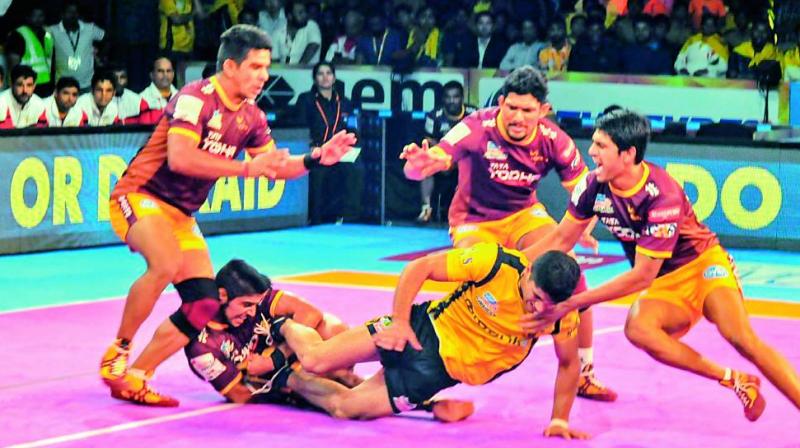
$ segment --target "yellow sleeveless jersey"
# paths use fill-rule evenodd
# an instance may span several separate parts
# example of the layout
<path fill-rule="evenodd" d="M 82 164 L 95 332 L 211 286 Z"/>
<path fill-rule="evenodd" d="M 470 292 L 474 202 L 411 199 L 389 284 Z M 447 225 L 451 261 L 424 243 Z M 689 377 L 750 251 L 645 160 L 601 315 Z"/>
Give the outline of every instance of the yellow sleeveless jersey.
<path fill-rule="evenodd" d="M 447 257 L 447 274 L 449 280 L 463 282 L 460 286 L 446 297 L 431 302 L 427 310 L 439 339 L 439 352 L 448 373 L 452 378 L 471 385 L 485 384 L 520 364 L 527 356 L 538 338 L 524 335 L 518 322 L 525 311 L 519 284 L 521 276 L 529 263 L 522 253 L 489 243 L 480 243 L 470 248 L 450 250 Z M 540 334 L 552 334 L 556 337 L 575 337 L 578 324 L 578 312 L 572 312 L 559 321 L 550 330 Z"/>

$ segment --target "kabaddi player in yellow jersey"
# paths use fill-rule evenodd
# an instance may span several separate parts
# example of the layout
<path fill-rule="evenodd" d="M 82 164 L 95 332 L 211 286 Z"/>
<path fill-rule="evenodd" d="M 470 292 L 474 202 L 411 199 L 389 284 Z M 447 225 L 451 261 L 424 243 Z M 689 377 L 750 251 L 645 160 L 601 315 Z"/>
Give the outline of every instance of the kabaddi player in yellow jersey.
<path fill-rule="evenodd" d="M 540 336 L 553 334 L 558 366 L 550 424 L 545 429 L 545 435 L 569 438 L 587 438 L 586 434 L 569 427 L 568 418 L 577 390 L 579 371 L 577 329 L 579 317 L 576 311 L 539 333 L 527 336 L 519 324 L 524 313 L 549 308 L 572 294 L 580 276 L 580 268 L 573 258 L 563 252 L 551 251 L 541 256 L 531 265 L 523 254 L 494 243 L 480 243 L 468 248 L 460 248 L 428 255 L 409 263 L 401 273 L 395 294 L 392 314 L 371 321 L 363 326 L 352 328 L 324 342 L 314 330 L 289 320 L 274 321 L 270 329 L 273 339 L 280 341 L 282 336 L 295 352 L 306 371 L 321 374 L 360 362 L 380 360 L 383 368 L 376 374 L 351 390 L 345 390 L 333 397 L 337 416 L 345 418 L 374 418 L 431 406 L 429 401 L 436 393 L 459 383 L 482 385 L 490 382 L 519 365 L 529 354 Z M 460 286 L 443 298 L 418 304 L 413 303 L 425 280 L 460 282 Z M 433 402 L 433 413 L 449 414 L 448 422 L 472 413 L 471 403 Z"/>
<path fill-rule="evenodd" d="M 598 119 L 589 152 L 597 167 L 575 188 L 566 214 L 553 233 L 525 251 L 531 256 L 546 250 L 571 248 L 591 218 L 597 215 L 621 243 L 633 269 L 594 289 L 576 294 L 572 298 L 535 316 L 525 315 L 523 326 L 533 332 L 546 327 L 572 310 L 639 292 L 638 299 L 630 309 L 624 332 L 632 343 L 660 362 L 717 381 L 734 392 L 743 405 L 746 418 L 754 422 L 764 410 L 765 404 L 758 376 L 722 367 L 679 340 L 704 315 L 740 354 L 754 365 L 800 410 L 800 381 L 795 370 L 783 356 L 756 335 L 749 322 L 734 264 L 714 233 L 698 220 L 682 188 L 664 169 L 644 160 L 650 130 L 647 118 L 627 110 L 616 110 Z"/>
<path fill-rule="evenodd" d="M 450 233 L 455 247 L 468 247 L 479 242 L 492 242 L 520 250 L 533 244 L 557 226 L 537 197 L 537 185 L 552 170 L 557 172 L 565 189 L 570 192 L 588 171 L 572 139 L 554 123 L 545 117 L 550 113 L 550 105 L 547 101 L 547 79 L 540 71 L 527 65 L 513 71 L 505 80 L 499 100 L 499 107 L 481 109 L 467 116 L 430 149 L 424 140 L 421 147 L 413 143 L 408 145 L 401 156 L 407 161 L 403 171 L 409 179 L 420 180 L 447 169 L 454 163 L 458 165 L 458 185 L 449 212 Z M 597 380 L 594 374 L 592 340 L 592 310 L 587 308 L 582 313 L 579 333 L 581 376 L 578 396 L 603 401 L 615 401 L 617 394 Z M 597 248 L 597 242 L 591 236 L 591 226 L 580 243 Z M 585 280 L 581 278 L 577 291 L 586 290 Z"/>

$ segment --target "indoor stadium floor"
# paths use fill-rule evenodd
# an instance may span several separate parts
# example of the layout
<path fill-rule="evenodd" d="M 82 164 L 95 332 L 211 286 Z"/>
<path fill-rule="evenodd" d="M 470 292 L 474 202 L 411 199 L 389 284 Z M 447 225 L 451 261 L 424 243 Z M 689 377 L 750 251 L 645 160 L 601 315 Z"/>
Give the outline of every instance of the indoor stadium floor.
<path fill-rule="evenodd" d="M 184 446 L 353 447 L 357 446 L 516 447 L 586 446 L 615 447 L 705 446 L 718 447 L 799 446 L 798 412 L 770 383 L 763 387 L 768 407 L 758 423 L 748 423 L 734 394 L 710 381 L 658 364 L 627 342 L 622 332 L 626 308 L 619 305 L 598 306 L 595 316 L 595 362 L 599 378 L 620 393 L 617 403 L 598 403 L 577 399 L 571 415 L 571 425 L 594 435 L 590 441 L 580 442 L 544 438 L 540 435 L 550 416 L 555 365 L 551 339 L 541 339 L 524 365 L 482 388 L 458 386 L 441 395 L 473 399 L 477 412 L 465 422 L 446 425 L 434 422 L 424 412 L 366 422 L 339 421 L 319 413 L 275 406 L 225 404 L 215 391 L 192 374 L 182 352 L 161 366 L 153 385 L 181 400 L 180 408 L 165 409 L 141 407 L 112 399 L 97 376 L 99 357 L 113 338 L 120 317 L 126 290 L 145 265 L 124 246 L 98 248 L 0 257 L 0 360 L 0 446 L 72 446 L 159 447 Z M 280 287 L 291 290 L 353 325 L 390 311 L 392 286 L 405 261 L 420 253 L 449 245 L 446 230 L 346 225 L 323 226 L 208 238 L 215 267 L 234 257 L 244 259 L 271 276 Z M 742 278 L 755 330 L 768 342 L 783 352 L 794 366 L 800 366 L 800 345 L 795 345 L 800 328 L 800 253 L 733 250 Z M 706 322 L 702 322 L 684 339 L 699 351 L 721 363 L 755 372 Z M 584 259 L 590 285 L 596 285 L 628 268 L 617 243 L 603 242 L 599 256 Z M 157 325 L 178 306 L 178 298 L 171 290 L 161 299 L 133 344 L 140 350 Z M 428 284 L 422 296 L 433 299 L 447 290 L 449 285 Z M 370 373 L 378 367 L 375 363 L 359 366 L 359 372 Z"/>

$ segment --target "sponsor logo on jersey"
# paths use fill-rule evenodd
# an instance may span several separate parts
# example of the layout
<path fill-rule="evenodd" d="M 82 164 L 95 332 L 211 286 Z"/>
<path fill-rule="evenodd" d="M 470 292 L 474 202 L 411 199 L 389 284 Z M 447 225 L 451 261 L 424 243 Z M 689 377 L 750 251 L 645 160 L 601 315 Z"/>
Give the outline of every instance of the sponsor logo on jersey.
<path fill-rule="evenodd" d="M 209 130 L 208 134 L 202 142 L 200 148 L 209 153 L 215 155 L 221 155 L 231 160 L 235 155 L 237 150 L 237 146 L 220 141 L 223 135 L 219 132 Z"/>
<path fill-rule="evenodd" d="M 219 110 L 215 110 L 212 115 L 212 116 L 207 123 L 207 126 L 212 129 L 219 130 L 222 128 L 222 114 Z"/>
<path fill-rule="evenodd" d="M 596 196 L 595 202 L 593 206 L 593 211 L 597 213 L 603 213 L 610 214 L 614 212 L 613 206 L 611 198 L 609 198 L 604 194 L 601 193 Z"/>
<path fill-rule="evenodd" d="M 660 195 L 660 191 L 657 187 L 653 182 L 648 182 L 645 186 L 646 191 L 650 196 L 655 198 L 656 197 Z"/>
<path fill-rule="evenodd" d="M 662 223 L 651 225 L 646 227 L 644 233 L 655 238 L 661 238 L 666 239 L 670 238 L 676 234 L 677 228 L 677 223 Z"/>
<path fill-rule="evenodd" d="M 221 362 L 211 353 L 205 353 L 201 355 L 193 358 L 189 361 L 197 373 L 208 382 L 213 381 L 226 371 L 226 366 Z"/>
<path fill-rule="evenodd" d="M 544 136 L 552 140 L 556 139 L 558 134 L 557 133 L 554 129 L 552 129 L 545 125 L 540 123 L 539 126 L 539 130 L 543 136 Z"/>
<path fill-rule="evenodd" d="M 481 308 L 488 314 L 493 317 L 496 315 L 498 308 L 498 304 L 495 298 L 489 291 L 478 296 L 476 299 Z"/>
<path fill-rule="evenodd" d="M 648 221 L 652 222 L 671 221 L 676 220 L 680 216 L 681 210 L 681 206 L 676 206 L 672 207 L 664 208 L 659 208 L 651 210 L 648 215 Z"/>
<path fill-rule="evenodd" d="M 600 217 L 600 219 L 603 224 L 607 226 L 620 226 L 620 222 L 619 221 L 616 217 L 610 216 L 604 216 Z"/>
<path fill-rule="evenodd" d="M 493 141 L 489 140 L 486 145 L 486 150 L 484 154 L 484 158 L 488 160 L 498 160 L 503 161 L 508 159 L 508 155 L 504 153 L 502 149 L 496 144 Z"/>
<path fill-rule="evenodd" d="M 705 279 L 711 280 L 714 279 L 726 278 L 730 275 L 728 270 L 724 266 L 720 265 L 712 265 L 705 270 L 703 275 Z"/>
<path fill-rule="evenodd" d="M 632 221 L 641 221 L 641 216 L 637 215 L 635 210 L 630 204 L 626 204 L 627 211 L 629 216 Z"/>
<path fill-rule="evenodd" d="M 490 162 L 489 171 L 490 179 L 509 185 L 520 186 L 526 186 L 538 181 L 541 177 L 540 175 L 517 169 L 511 169 L 509 164 L 506 162 Z"/>

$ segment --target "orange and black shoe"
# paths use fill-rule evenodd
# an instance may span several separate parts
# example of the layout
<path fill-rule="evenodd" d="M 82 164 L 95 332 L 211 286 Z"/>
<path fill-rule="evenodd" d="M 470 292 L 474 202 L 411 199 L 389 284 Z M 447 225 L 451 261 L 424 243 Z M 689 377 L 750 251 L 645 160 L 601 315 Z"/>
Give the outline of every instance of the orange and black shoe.
<path fill-rule="evenodd" d="M 617 393 L 604 385 L 595 377 L 592 364 L 587 364 L 582 369 L 579 379 L 577 396 L 587 399 L 606 402 L 615 402 L 618 396 Z"/>
<path fill-rule="evenodd" d="M 745 417 L 750 421 L 756 421 L 764 411 L 766 404 L 765 400 L 760 392 L 760 378 L 756 376 L 736 371 L 733 371 L 730 380 L 721 380 L 720 384 L 728 388 L 733 390 L 743 405 Z"/>
<path fill-rule="evenodd" d="M 130 374 L 126 374 L 122 379 L 111 386 L 111 396 L 117 399 L 130 402 L 141 405 L 159 407 L 178 407 L 179 401 L 166 395 L 161 394 L 151 387 L 146 380 Z"/>
<path fill-rule="evenodd" d="M 100 370 L 100 378 L 110 387 L 112 387 L 121 381 L 125 376 L 127 372 L 128 363 L 130 351 L 130 347 L 123 345 L 120 339 L 117 339 L 106 351 L 101 361 Z"/>

